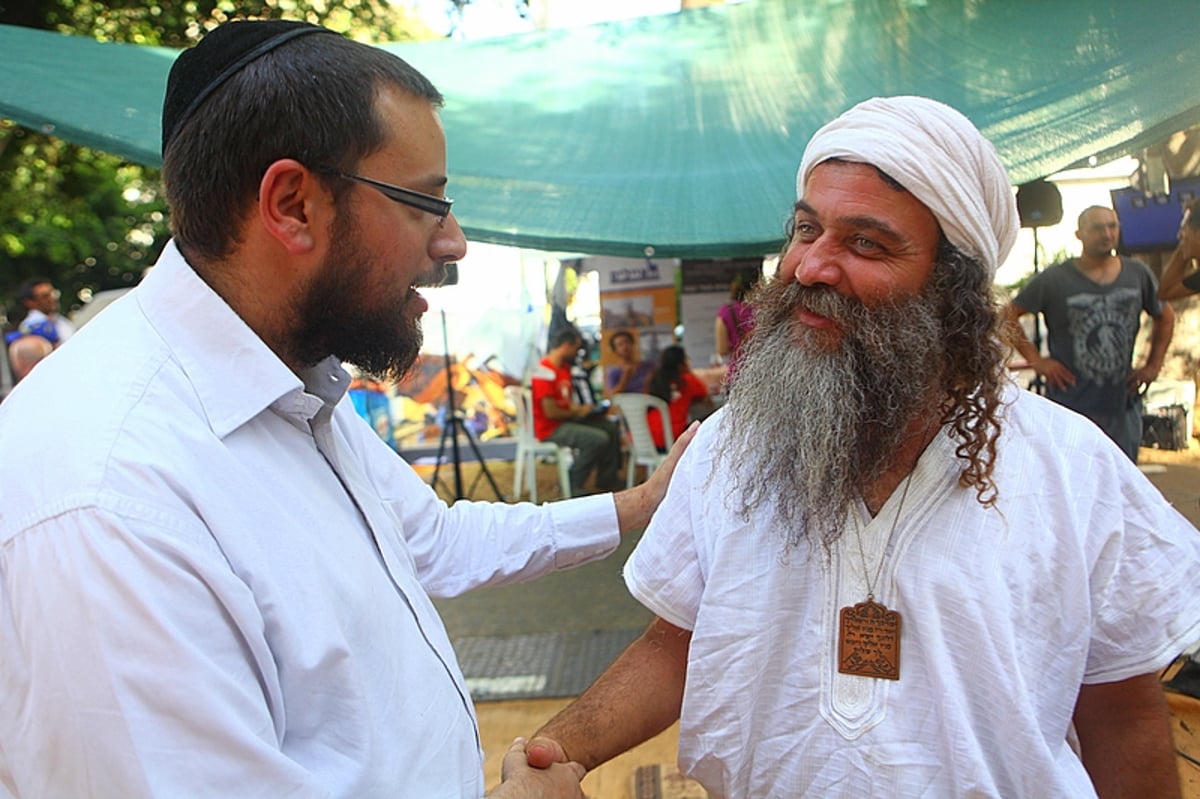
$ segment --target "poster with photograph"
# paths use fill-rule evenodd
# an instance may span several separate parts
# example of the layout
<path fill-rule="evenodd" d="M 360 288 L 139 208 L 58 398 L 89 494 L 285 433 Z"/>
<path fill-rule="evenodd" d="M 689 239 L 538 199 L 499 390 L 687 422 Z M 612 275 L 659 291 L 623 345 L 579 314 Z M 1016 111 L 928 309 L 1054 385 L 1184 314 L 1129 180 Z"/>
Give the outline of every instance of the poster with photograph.
<path fill-rule="evenodd" d="M 586 258 L 586 268 L 599 273 L 601 317 L 601 372 L 606 373 L 620 362 L 611 342 L 617 332 L 627 333 L 633 340 L 635 358 L 644 372 L 653 369 L 662 350 L 675 342 L 674 329 L 677 323 L 676 274 L 679 264 L 678 259 L 632 259 L 609 257 Z"/>

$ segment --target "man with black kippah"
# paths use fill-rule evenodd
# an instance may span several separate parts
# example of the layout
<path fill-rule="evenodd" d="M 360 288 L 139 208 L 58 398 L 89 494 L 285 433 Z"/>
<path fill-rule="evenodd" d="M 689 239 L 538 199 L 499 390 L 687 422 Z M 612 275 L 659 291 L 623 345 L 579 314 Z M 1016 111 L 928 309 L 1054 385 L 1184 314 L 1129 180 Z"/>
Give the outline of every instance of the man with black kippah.
<path fill-rule="evenodd" d="M 308 24 L 276 21 L 223 24 L 178 58 L 170 74 L 163 116 L 163 171 L 174 238 L 140 286 L 106 310 L 16 388 L 0 411 L 0 452 L 71 451 L 73 458 L 0 463 L 0 792 L 22 797 L 170 797 L 189 796 L 477 798 L 484 794 L 480 742 L 469 692 L 431 598 L 520 581 L 602 557 L 616 548 L 620 531 L 642 528 L 663 495 L 678 452 L 646 483 L 632 490 L 551 504 L 443 503 L 353 411 L 343 361 L 383 377 L 404 374 L 420 350 L 419 318 L 428 305 L 417 289 L 435 283 L 445 264 L 463 257 L 466 243 L 446 197 L 446 143 L 437 113 L 442 97 L 426 78 L 395 56 Z M 578 764 L 543 772 L 528 769 L 520 739 L 509 750 L 494 797 L 579 797 Z"/>

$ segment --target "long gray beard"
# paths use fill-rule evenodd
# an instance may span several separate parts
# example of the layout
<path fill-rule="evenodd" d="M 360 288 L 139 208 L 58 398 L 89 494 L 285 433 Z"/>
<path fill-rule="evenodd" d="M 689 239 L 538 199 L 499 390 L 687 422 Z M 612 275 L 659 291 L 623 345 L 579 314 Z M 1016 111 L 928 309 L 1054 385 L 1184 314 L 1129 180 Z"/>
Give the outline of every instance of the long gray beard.
<path fill-rule="evenodd" d="M 807 539 L 830 547 L 842 533 L 848 509 L 889 466 L 915 419 L 939 420 L 944 393 L 940 387 L 944 358 L 938 299 L 925 293 L 897 302 L 868 307 L 828 290 L 772 280 L 755 297 L 756 325 L 744 348 L 729 390 L 716 462 L 727 466 L 734 482 L 729 493 L 732 508 L 746 518 L 758 506 L 772 507 L 784 533 L 787 550 Z M 804 307 L 839 322 L 843 334 L 839 343 L 828 332 L 816 331 L 795 321 L 795 308 Z"/>

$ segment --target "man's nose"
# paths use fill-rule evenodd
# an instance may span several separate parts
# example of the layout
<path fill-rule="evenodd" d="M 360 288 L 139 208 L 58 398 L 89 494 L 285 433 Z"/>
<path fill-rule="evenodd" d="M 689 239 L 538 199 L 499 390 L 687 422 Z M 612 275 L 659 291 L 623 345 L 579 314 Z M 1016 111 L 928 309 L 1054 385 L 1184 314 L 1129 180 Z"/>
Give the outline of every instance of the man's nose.
<path fill-rule="evenodd" d="M 818 285 L 835 286 L 841 281 L 843 274 L 838 262 L 837 247 L 825 236 L 820 236 L 813 241 L 795 247 L 795 262 L 792 266 L 794 279 L 800 284 L 806 286 L 814 286 Z"/>
<path fill-rule="evenodd" d="M 429 245 L 429 255 L 433 260 L 443 263 L 447 263 L 460 260 L 465 256 L 467 249 L 467 243 L 463 232 L 453 211 L 447 217 L 444 225 L 437 227 L 434 236 Z"/>

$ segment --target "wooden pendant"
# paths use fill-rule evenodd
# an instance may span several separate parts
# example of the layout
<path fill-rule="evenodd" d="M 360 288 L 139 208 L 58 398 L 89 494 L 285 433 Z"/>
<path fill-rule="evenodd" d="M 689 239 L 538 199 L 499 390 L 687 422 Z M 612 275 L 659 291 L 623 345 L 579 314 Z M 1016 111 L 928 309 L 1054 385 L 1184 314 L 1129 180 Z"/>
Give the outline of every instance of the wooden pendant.
<path fill-rule="evenodd" d="M 895 680 L 899 680 L 901 614 L 869 598 L 865 602 L 841 609 L 839 621 L 838 669 L 840 673 L 866 677 Z"/>

